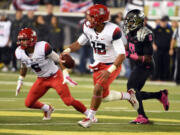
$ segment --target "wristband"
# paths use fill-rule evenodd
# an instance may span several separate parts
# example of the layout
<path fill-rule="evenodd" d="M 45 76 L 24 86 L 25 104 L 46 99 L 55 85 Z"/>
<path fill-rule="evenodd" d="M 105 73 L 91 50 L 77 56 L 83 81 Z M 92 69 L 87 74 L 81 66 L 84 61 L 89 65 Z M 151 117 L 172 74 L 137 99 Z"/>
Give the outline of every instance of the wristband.
<path fill-rule="evenodd" d="M 20 75 L 18 79 L 19 80 L 23 81 L 24 77 Z"/>
<path fill-rule="evenodd" d="M 117 68 L 114 64 L 110 66 L 107 71 L 111 73 L 116 70 L 116 69 Z"/>
<path fill-rule="evenodd" d="M 62 52 L 66 53 L 70 53 L 71 51 L 71 49 L 69 48 L 67 48 Z"/>

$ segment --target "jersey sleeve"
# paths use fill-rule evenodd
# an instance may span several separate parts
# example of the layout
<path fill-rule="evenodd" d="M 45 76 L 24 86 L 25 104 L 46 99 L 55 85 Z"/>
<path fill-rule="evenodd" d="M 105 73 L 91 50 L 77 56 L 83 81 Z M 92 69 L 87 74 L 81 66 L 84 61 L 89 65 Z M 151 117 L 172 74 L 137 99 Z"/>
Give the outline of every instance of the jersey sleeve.
<path fill-rule="evenodd" d="M 150 34 L 146 35 L 144 42 L 144 46 L 143 49 L 144 55 L 152 55 L 153 53 L 153 46 L 152 48 L 153 40 L 153 34 L 152 33 L 148 33 Z"/>
<path fill-rule="evenodd" d="M 21 58 L 21 53 L 19 47 L 15 50 L 15 53 L 16 59 L 20 60 Z"/>
<path fill-rule="evenodd" d="M 113 33 L 113 37 L 112 38 L 113 40 L 117 40 L 121 38 L 122 34 L 120 28 L 118 27 L 116 27 Z"/>
<path fill-rule="evenodd" d="M 52 54 L 52 47 L 47 43 L 45 43 L 45 56 L 48 56 L 51 52 Z"/>
<path fill-rule="evenodd" d="M 89 40 L 85 33 L 82 33 L 78 39 L 79 40 L 77 40 L 80 45 L 85 45 L 88 41 Z"/>

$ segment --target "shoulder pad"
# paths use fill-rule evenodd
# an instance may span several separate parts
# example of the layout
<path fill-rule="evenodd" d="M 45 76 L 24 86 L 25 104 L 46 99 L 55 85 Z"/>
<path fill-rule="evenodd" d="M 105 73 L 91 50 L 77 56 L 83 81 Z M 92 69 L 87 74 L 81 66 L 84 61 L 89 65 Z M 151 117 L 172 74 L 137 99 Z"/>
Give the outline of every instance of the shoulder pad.
<path fill-rule="evenodd" d="M 137 37 L 138 41 L 144 41 L 145 37 L 150 34 L 152 34 L 152 31 L 146 27 L 144 27 L 140 28 L 137 32 Z"/>

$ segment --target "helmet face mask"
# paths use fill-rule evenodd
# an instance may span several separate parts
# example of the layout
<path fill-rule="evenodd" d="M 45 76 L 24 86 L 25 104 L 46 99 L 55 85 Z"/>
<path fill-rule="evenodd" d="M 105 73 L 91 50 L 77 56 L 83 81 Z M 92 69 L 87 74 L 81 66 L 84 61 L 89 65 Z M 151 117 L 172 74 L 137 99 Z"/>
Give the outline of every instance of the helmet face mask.
<path fill-rule="evenodd" d="M 125 26 L 129 31 L 133 31 L 142 27 L 144 23 L 144 13 L 137 9 L 135 9 L 130 11 L 129 11 L 126 16 L 125 19 L 125 23 L 124 21 Z"/>
<path fill-rule="evenodd" d="M 30 28 L 23 28 L 25 29 L 21 29 L 19 33 L 17 39 L 18 37 L 18 40 L 17 45 L 21 46 L 21 49 L 27 49 L 29 47 L 34 47 L 35 43 L 36 45 L 37 40 L 37 36 L 35 31 Z"/>
<path fill-rule="evenodd" d="M 87 15 L 86 19 L 90 22 L 90 26 L 89 27 L 93 28 L 99 25 L 100 25 L 105 22 L 109 20 L 109 13 L 110 15 L 108 8 L 106 6 L 99 4 L 97 4 L 93 6 L 88 9 L 86 13 Z"/>

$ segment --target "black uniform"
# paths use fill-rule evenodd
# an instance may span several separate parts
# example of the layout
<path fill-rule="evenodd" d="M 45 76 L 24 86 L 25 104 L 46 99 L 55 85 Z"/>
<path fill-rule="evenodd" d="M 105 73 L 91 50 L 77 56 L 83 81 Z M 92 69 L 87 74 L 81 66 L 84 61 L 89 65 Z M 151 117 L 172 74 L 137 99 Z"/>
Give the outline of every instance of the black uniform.
<path fill-rule="evenodd" d="M 138 113 L 142 115 L 147 118 L 144 112 L 143 106 L 142 104 L 142 100 L 147 99 L 151 99 L 153 98 L 160 99 L 161 95 L 161 92 L 140 92 L 140 91 L 144 85 L 149 76 L 151 75 L 154 70 L 154 64 L 153 60 L 149 63 L 136 60 L 133 60 L 134 64 L 131 74 L 128 80 L 127 86 L 127 90 L 132 89 L 133 89 L 136 91 L 136 95 L 139 102 L 139 108 Z M 138 56 L 142 56 L 147 55 L 152 56 L 153 54 L 152 41 L 153 43 L 153 35 L 151 29 L 150 31 L 147 27 L 143 27 L 138 30 L 132 31 L 127 34 L 127 35 L 129 54 L 135 54 L 135 52 Z M 138 40 L 137 35 L 138 31 L 142 31 L 143 28 L 144 30 L 144 36 L 142 39 L 141 37 L 141 41 Z"/>

